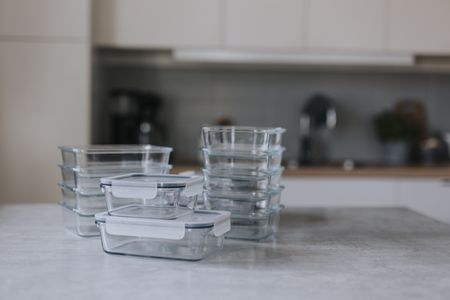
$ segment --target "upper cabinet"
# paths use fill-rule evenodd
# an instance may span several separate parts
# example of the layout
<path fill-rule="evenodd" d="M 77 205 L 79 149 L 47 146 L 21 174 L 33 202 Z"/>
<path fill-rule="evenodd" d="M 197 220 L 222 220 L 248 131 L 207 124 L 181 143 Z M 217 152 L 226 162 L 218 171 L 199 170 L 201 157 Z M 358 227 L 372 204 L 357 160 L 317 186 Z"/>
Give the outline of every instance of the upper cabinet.
<path fill-rule="evenodd" d="M 175 49 L 179 48 L 216 49 L 230 51 L 243 49 L 255 52 L 269 50 L 273 50 L 279 53 L 293 53 L 350 55 L 361 54 L 385 56 L 394 55 L 411 57 L 415 54 L 450 54 L 450 0 L 182 0 L 97 0 L 92 2 L 94 6 L 94 42 L 98 45 L 115 47 L 156 48 Z M 27 0 L 0 0 L 1 3 L 23 2 Z"/>
<path fill-rule="evenodd" d="M 90 22 L 89 18 L 90 4 L 89 0 L 24 0 L 0 0 L 0 36 L 12 37 L 55 38 L 61 38 L 59 37 L 82 39 L 88 37 L 90 29 L 89 26 Z"/>
<path fill-rule="evenodd" d="M 306 0 L 225 0 L 225 18 L 224 22 L 225 30 L 225 46 L 234 47 L 241 47 L 263 49 L 298 49 L 304 45 L 303 39 L 305 27 L 305 6 Z"/>
<path fill-rule="evenodd" d="M 97 45 L 127 47 L 138 47 L 169 48 L 181 46 L 218 46 L 220 41 L 220 0 L 185 0 L 181 1 L 175 0 L 95 0 L 94 5 L 94 41 Z"/>
<path fill-rule="evenodd" d="M 450 54 L 450 0 L 390 0 L 388 10 L 388 19 L 389 23 L 388 34 L 388 48 L 391 50 L 396 50 L 427 54 L 440 53 Z"/>
<path fill-rule="evenodd" d="M 307 43 L 309 48 L 314 49 L 339 50 L 382 50 L 384 46 L 385 21 L 384 17 L 385 9 L 385 0 L 311 0 L 308 4 L 308 22 Z"/>

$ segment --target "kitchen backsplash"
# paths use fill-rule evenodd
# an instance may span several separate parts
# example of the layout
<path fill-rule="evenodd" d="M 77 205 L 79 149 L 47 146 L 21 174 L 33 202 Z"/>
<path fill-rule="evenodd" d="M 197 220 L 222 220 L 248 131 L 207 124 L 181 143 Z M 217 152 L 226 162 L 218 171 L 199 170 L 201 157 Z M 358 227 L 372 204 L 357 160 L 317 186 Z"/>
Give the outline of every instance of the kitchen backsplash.
<path fill-rule="evenodd" d="M 165 102 L 159 119 L 169 127 L 169 144 L 176 148 L 175 163 L 189 163 L 197 161 L 201 124 L 210 124 L 222 117 L 230 117 L 236 125 L 282 126 L 288 129 L 283 142 L 287 149 L 285 158 L 296 158 L 299 150 L 298 129 L 298 119 L 300 110 L 304 102 L 314 93 L 321 92 L 335 99 L 337 110 L 337 128 L 329 135 L 329 155 L 331 160 L 339 160 L 347 158 L 368 162 L 378 162 L 381 158 L 381 148 L 374 135 L 371 122 L 374 114 L 393 105 L 398 99 L 418 99 L 426 106 L 429 129 L 450 131 L 450 74 L 428 74 L 401 72 L 361 71 L 287 70 L 265 70 L 261 69 L 194 67 L 165 68 L 161 67 L 112 66 L 101 67 L 95 76 L 99 79 L 94 99 L 94 142 L 104 143 L 107 124 L 104 114 L 108 101 L 107 91 L 117 88 L 130 88 L 158 92 L 163 98 Z"/>

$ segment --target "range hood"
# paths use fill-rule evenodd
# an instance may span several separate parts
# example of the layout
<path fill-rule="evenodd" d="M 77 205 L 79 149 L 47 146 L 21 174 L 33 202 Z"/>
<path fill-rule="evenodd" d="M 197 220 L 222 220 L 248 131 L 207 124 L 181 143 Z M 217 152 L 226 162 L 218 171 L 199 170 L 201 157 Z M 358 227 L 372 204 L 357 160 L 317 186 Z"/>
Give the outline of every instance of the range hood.
<path fill-rule="evenodd" d="M 337 53 L 315 52 L 270 52 L 218 49 L 177 49 L 173 51 L 173 60 L 181 62 L 208 63 L 223 63 L 246 64 L 269 64 L 292 65 L 330 65 L 369 66 L 412 66 L 416 63 L 413 54 L 383 53 Z"/>

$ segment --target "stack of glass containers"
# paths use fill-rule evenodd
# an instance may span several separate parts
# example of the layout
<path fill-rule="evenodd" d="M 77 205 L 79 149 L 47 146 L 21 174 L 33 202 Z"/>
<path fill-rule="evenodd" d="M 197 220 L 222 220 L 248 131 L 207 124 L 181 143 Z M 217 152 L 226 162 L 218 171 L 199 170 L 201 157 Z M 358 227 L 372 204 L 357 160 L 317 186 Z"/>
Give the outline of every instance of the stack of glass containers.
<path fill-rule="evenodd" d="M 171 167 L 168 163 L 172 148 L 147 145 L 93 145 L 89 146 L 59 146 L 62 156 L 62 163 L 59 167 L 61 171 L 62 180 L 59 184 L 62 195 L 61 204 L 63 212 L 64 222 L 67 228 L 80 236 L 96 236 L 100 234 L 95 222 L 94 214 L 107 210 L 105 197 L 100 187 L 100 178 L 110 176 L 134 172 L 141 172 L 153 174 L 164 174 L 169 172 Z"/>
<path fill-rule="evenodd" d="M 280 184 L 280 179 L 283 172 L 281 165 L 282 156 L 285 149 L 281 145 L 282 135 L 286 130 L 281 128 L 244 127 L 223 126 L 202 127 L 204 168 L 203 173 L 205 182 L 204 189 L 204 204 L 206 209 L 225 210 L 231 212 L 231 231 L 227 233 L 226 237 L 231 238 L 258 240 L 266 238 L 276 232 L 278 228 L 279 214 L 283 207 L 280 203 L 281 195 L 283 188 Z"/>
<path fill-rule="evenodd" d="M 101 185 L 106 197 L 108 212 L 95 214 L 96 223 L 100 230 L 103 249 L 109 253 L 158 257 L 192 260 L 199 260 L 214 251 L 222 247 L 224 235 L 230 229 L 230 213 L 226 211 L 206 211 L 194 210 L 197 198 L 201 196 L 203 191 L 203 176 L 167 175 L 154 175 L 139 173 L 101 178 Z"/>

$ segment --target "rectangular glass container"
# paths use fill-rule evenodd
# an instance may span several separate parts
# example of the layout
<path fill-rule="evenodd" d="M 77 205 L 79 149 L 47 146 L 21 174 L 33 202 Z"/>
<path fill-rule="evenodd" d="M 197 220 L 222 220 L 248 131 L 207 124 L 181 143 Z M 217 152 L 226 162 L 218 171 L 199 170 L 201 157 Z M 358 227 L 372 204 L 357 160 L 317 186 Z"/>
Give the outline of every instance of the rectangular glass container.
<path fill-rule="evenodd" d="M 278 231 L 280 215 L 281 210 L 284 208 L 281 204 L 280 206 L 271 210 L 270 212 L 259 214 L 252 216 L 233 216 L 231 219 L 231 230 L 226 234 L 226 238 L 238 239 L 253 240 L 261 240 L 270 237 Z"/>
<path fill-rule="evenodd" d="M 230 217 L 229 212 L 203 211 L 196 211 L 195 213 L 172 220 L 164 220 L 120 217 L 111 216 L 105 213 L 95 215 L 97 225 L 100 229 L 102 245 L 105 252 L 115 254 L 135 255 L 139 256 L 154 257 L 189 260 L 199 260 L 222 248 L 224 235 L 230 228 Z"/>
<path fill-rule="evenodd" d="M 136 173 L 104 178 L 101 179 L 101 185 L 105 194 L 108 211 L 113 215 L 120 216 L 167 219 L 172 219 L 184 214 L 190 213 L 195 206 L 197 199 L 203 192 L 203 176 L 166 175 L 158 175 L 150 174 Z"/>
<path fill-rule="evenodd" d="M 282 167 L 271 172 L 259 171 L 249 171 L 237 169 L 203 169 L 203 171 L 205 182 L 205 188 L 211 190 L 236 191 L 266 191 L 269 189 L 274 189 L 280 186 L 280 181 L 284 168 Z"/>
<path fill-rule="evenodd" d="M 172 167 L 171 165 L 161 165 L 150 164 L 142 166 L 134 167 L 121 166 L 117 167 L 113 166 L 107 167 L 98 167 L 78 168 L 68 167 L 63 165 L 59 165 L 61 172 L 63 183 L 64 185 L 72 188 L 76 188 L 79 192 L 94 193 L 103 193 L 100 186 L 100 179 L 104 177 L 109 177 L 122 174 L 133 173 L 164 174 L 168 174 Z"/>
<path fill-rule="evenodd" d="M 168 164 L 170 155 L 172 148 L 149 145 L 91 145 L 87 146 L 59 146 L 62 155 L 63 165 L 69 167 L 80 168 L 110 166 L 120 167 L 118 166 L 131 167 L 144 166 L 148 164 Z"/>
<path fill-rule="evenodd" d="M 206 126 L 202 128 L 202 135 L 204 147 L 210 150 L 229 151 L 242 151 L 247 152 L 262 151 L 275 150 L 281 147 L 282 134 L 287 130 L 283 128 L 255 127 L 233 126 Z"/>
<path fill-rule="evenodd" d="M 277 151 L 249 153 L 233 151 L 213 151 L 204 148 L 203 150 L 204 164 L 205 168 L 211 170 L 218 168 L 219 169 L 241 169 L 251 171 L 274 171 L 280 168 L 282 159 L 282 156 L 285 149 L 281 148 Z"/>
<path fill-rule="evenodd" d="M 239 216 L 249 216 L 260 215 L 272 210 L 280 205 L 282 186 L 276 189 L 263 192 L 235 192 L 216 190 L 205 190 L 204 195 L 205 209 L 230 211 L 232 216 L 238 215 Z"/>
<path fill-rule="evenodd" d="M 62 210 L 63 220 L 64 226 L 71 232 L 81 237 L 90 237 L 99 236 L 100 233 L 95 223 L 95 214 L 87 215 L 80 212 L 75 209 L 68 207 L 61 203 L 60 204 Z M 102 210 L 97 210 L 96 213 L 100 212 Z"/>
<path fill-rule="evenodd" d="M 61 202 L 63 205 L 72 209 L 76 209 L 80 214 L 93 216 L 97 212 L 102 211 L 106 211 L 107 207 L 105 197 L 101 191 L 94 193 L 81 192 L 74 188 L 68 187 L 63 184 L 59 184 L 62 196 Z"/>

